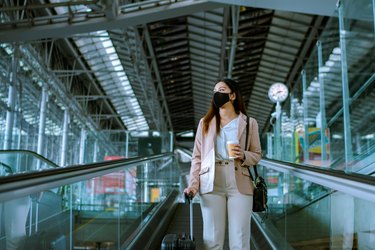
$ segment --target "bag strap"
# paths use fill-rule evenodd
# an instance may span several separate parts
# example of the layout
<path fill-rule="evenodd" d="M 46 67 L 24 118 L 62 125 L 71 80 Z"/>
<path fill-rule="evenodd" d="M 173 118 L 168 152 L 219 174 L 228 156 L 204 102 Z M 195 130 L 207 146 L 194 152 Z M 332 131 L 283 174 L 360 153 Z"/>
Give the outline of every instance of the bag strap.
<path fill-rule="evenodd" d="M 249 117 L 247 116 L 246 134 L 245 150 L 246 149 L 248 148 L 248 141 L 249 125 Z M 259 176 L 257 170 L 257 166 L 255 165 L 253 166 L 255 175 L 255 180 L 253 177 L 250 170 L 250 167 L 248 167 L 249 174 L 252 180 L 255 181 L 258 177 Z"/>
<path fill-rule="evenodd" d="M 248 138 L 249 124 L 249 118 L 247 115 L 247 120 L 246 131 L 246 135 L 245 150 L 249 149 L 248 148 Z"/>
<path fill-rule="evenodd" d="M 255 175 L 255 179 L 254 179 L 252 174 L 250 170 L 250 167 L 247 168 L 250 176 L 253 181 L 257 181 L 256 180 L 258 177 L 259 176 L 257 170 L 257 165 L 254 165 L 253 167 Z"/>

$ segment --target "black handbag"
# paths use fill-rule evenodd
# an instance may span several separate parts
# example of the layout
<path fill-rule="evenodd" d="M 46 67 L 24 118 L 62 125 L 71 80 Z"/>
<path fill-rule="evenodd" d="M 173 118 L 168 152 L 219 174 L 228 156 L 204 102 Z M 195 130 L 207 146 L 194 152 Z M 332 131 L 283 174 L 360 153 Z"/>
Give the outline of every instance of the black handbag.
<path fill-rule="evenodd" d="M 252 211 L 255 212 L 263 212 L 268 210 L 267 201 L 268 200 L 267 195 L 267 185 L 264 180 L 263 177 L 259 176 L 257 171 L 257 167 L 255 164 L 253 167 L 255 175 L 255 179 L 250 171 L 250 167 L 248 167 L 248 171 L 251 179 L 251 181 L 254 187 L 253 198 L 253 207 Z M 247 149 L 248 139 L 249 121 L 249 117 L 247 117 L 246 138 L 245 149 Z"/>
<path fill-rule="evenodd" d="M 252 182 L 254 186 L 253 199 L 253 212 L 262 212 L 267 211 L 268 208 L 267 203 L 267 185 L 262 177 L 258 175 L 257 170 L 257 166 L 253 166 L 255 174 L 255 179 L 253 179 L 253 177 L 251 173 L 250 168 L 248 168 L 249 174 L 251 178 L 253 181 Z"/>

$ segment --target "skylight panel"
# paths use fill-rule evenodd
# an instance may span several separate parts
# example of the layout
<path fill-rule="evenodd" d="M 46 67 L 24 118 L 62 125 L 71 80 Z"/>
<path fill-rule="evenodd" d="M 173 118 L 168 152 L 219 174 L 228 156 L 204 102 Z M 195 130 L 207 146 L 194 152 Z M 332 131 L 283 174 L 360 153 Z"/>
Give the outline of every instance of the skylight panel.
<path fill-rule="evenodd" d="M 91 68 L 95 70 L 99 70 L 99 69 L 103 68 L 102 65 L 103 64 L 98 64 L 100 63 L 96 64 L 92 64 L 91 67 Z"/>
<path fill-rule="evenodd" d="M 110 62 L 111 61 L 116 59 L 117 58 L 118 58 L 116 54 L 111 54 L 109 57 Z M 107 50 L 107 52 L 108 52 L 108 51 Z"/>
<path fill-rule="evenodd" d="M 115 53 L 115 50 L 112 46 L 111 48 L 107 48 L 106 51 L 107 54 L 110 54 Z"/>
<path fill-rule="evenodd" d="M 125 90 L 127 94 L 131 94 L 132 92 L 132 90 L 130 86 L 125 83 L 124 84 L 124 90 Z"/>
<path fill-rule="evenodd" d="M 113 47 L 112 43 L 109 39 L 107 40 L 102 42 L 104 48 L 114 49 L 113 48 Z"/>
<path fill-rule="evenodd" d="M 75 38 L 76 43 L 85 58 L 104 89 L 108 95 L 122 95 L 135 96 L 134 92 L 127 77 L 123 67 L 114 47 L 111 40 L 109 38 L 109 34 L 105 31 L 99 31 L 97 32 L 93 32 L 94 37 L 90 38 Z M 115 99 L 112 101 L 117 111 L 121 116 L 121 118 L 129 130 L 140 129 L 145 130 L 149 129 L 147 122 L 143 114 L 138 101 L 136 98 L 127 98 L 126 101 Z M 110 73 L 103 74 L 97 71 L 107 71 Z M 93 56 L 92 52 L 96 55 L 100 54 L 100 56 Z"/>
<path fill-rule="evenodd" d="M 121 64 L 120 61 L 121 60 L 116 59 L 118 60 L 113 60 L 112 63 L 113 66 L 117 66 Z M 121 67 L 122 69 L 122 66 Z"/>
<path fill-rule="evenodd" d="M 87 45 L 83 46 L 81 52 L 83 53 L 87 53 L 96 49 L 95 46 L 94 46 L 90 44 L 85 44 Z"/>

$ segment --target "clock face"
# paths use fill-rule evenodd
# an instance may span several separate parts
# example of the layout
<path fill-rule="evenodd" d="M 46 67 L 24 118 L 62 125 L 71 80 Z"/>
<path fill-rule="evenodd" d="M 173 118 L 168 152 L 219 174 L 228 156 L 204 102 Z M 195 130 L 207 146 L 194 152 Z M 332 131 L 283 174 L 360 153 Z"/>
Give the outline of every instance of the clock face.
<path fill-rule="evenodd" d="M 275 103 L 285 101 L 288 96 L 289 91 L 286 85 L 282 83 L 273 83 L 269 89 L 268 94 L 268 95 L 271 101 Z"/>

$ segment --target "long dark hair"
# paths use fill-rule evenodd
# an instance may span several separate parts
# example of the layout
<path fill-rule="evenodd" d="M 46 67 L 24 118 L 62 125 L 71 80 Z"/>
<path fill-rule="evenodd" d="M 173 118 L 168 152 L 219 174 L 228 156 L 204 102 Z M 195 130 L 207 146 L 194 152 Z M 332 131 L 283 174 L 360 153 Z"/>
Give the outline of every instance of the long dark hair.
<path fill-rule="evenodd" d="M 215 85 L 220 82 L 224 82 L 230 89 L 232 93 L 235 93 L 236 97 L 237 98 L 233 101 L 233 105 L 236 113 L 238 114 L 241 112 L 246 115 L 247 115 L 244 102 L 238 85 L 237 82 L 232 79 L 226 78 L 219 80 L 215 83 Z M 220 119 L 219 108 L 216 108 L 213 102 L 213 100 L 211 100 L 211 104 L 209 109 L 203 119 L 203 133 L 207 135 L 209 128 L 209 124 L 211 120 L 215 117 L 216 119 L 216 130 L 217 134 L 220 133 Z"/>

